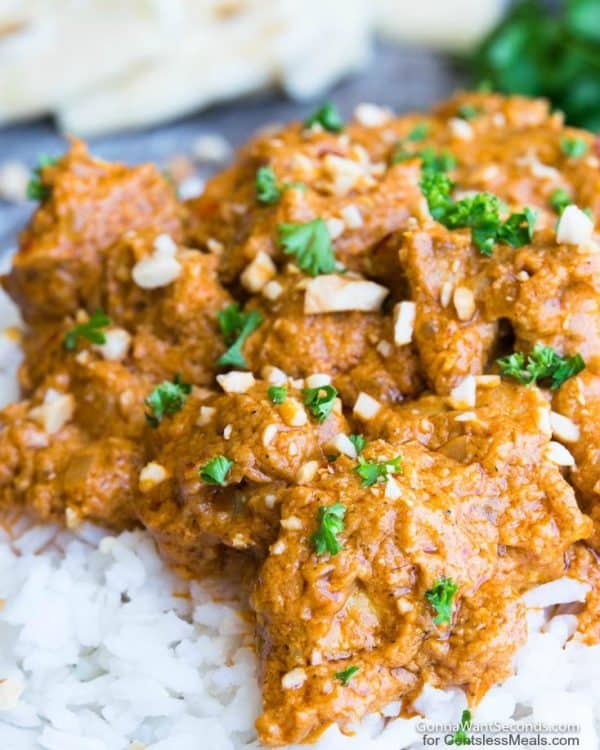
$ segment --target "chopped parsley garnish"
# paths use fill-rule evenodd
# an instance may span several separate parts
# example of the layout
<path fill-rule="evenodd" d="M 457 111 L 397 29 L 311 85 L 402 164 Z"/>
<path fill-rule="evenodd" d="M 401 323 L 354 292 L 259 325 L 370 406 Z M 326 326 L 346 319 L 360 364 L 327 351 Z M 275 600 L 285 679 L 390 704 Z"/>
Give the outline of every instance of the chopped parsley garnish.
<path fill-rule="evenodd" d="M 397 473 L 402 473 L 402 456 L 399 455 L 390 460 L 382 462 L 369 462 L 362 456 L 358 457 L 359 464 L 352 470 L 361 477 L 363 487 L 369 487 L 380 481 L 385 481 L 389 478 L 390 474 Z"/>
<path fill-rule="evenodd" d="M 332 411 L 337 395 L 337 391 L 332 385 L 326 385 L 313 388 L 306 388 L 302 390 L 304 404 L 306 405 L 314 418 L 320 422 L 324 422 Z"/>
<path fill-rule="evenodd" d="M 437 625 L 445 622 L 450 624 L 452 612 L 452 604 L 454 596 L 458 589 L 458 585 L 452 582 L 451 578 L 441 577 L 432 588 L 425 592 L 425 598 L 437 613 L 433 621 Z"/>
<path fill-rule="evenodd" d="M 453 744 L 458 746 L 471 744 L 471 739 L 467 733 L 472 724 L 472 713 L 466 708 L 462 713 L 459 727 L 452 737 L 453 741 Z"/>
<path fill-rule="evenodd" d="M 308 117 L 304 123 L 304 128 L 308 129 L 317 124 L 327 131 L 335 133 L 340 132 L 344 128 L 344 123 L 339 113 L 335 107 L 331 102 L 325 102 Z"/>
<path fill-rule="evenodd" d="M 268 396 L 272 403 L 278 405 L 283 404 L 287 397 L 287 390 L 286 386 L 277 386 L 275 385 L 268 388 Z"/>
<path fill-rule="evenodd" d="M 176 375 L 173 381 L 165 381 L 156 387 L 145 400 L 145 404 L 149 411 L 145 414 L 147 422 L 154 428 L 157 428 L 165 416 L 169 415 L 173 415 L 181 410 L 185 403 L 188 396 L 191 392 L 192 388 L 190 384 L 180 381 L 179 375 Z"/>
<path fill-rule="evenodd" d="M 238 303 L 232 303 L 217 314 L 218 323 L 225 342 L 229 347 L 225 353 L 221 355 L 217 361 L 217 365 L 223 367 L 228 366 L 242 368 L 248 366 L 242 352 L 242 346 L 249 335 L 259 327 L 262 322 L 262 317 L 258 311 L 241 312 Z"/>
<path fill-rule="evenodd" d="M 219 455 L 212 459 L 198 470 L 200 479 L 204 482 L 209 484 L 213 484 L 221 486 L 225 485 L 226 478 L 234 462 L 225 456 Z"/>
<path fill-rule="evenodd" d="M 261 203 L 268 205 L 276 204 L 280 199 L 282 190 L 278 184 L 275 174 L 270 166 L 263 166 L 258 169 L 256 175 L 255 187 L 257 200 Z"/>
<path fill-rule="evenodd" d="M 337 502 L 330 506 L 323 506 L 318 509 L 317 519 L 319 526 L 316 532 L 310 537 L 310 541 L 317 555 L 322 555 L 328 552 L 331 555 L 336 555 L 344 548 L 337 537 L 345 528 L 344 520 L 346 513 L 346 508 L 341 502 Z"/>
<path fill-rule="evenodd" d="M 432 147 L 424 148 L 415 152 L 406 149 L 404 145 L 399 143 L 392 155 L 391 163 L 394 164 L 414 158 L 421 158 L 421 168 L 423 174 L 439 172 L 446 172 L 455 168 L 457 163 L 456 159 L 450 151 L 444 150 L 438 152 Z"/>
<path fill-rule="evenodd" d="M 278 243 L 285 255 L 295 255 L 298 266 L 307 274 L 314 277 L 320 274 L 325 274 L 333 272 L 335 268 L 335 260 L 331 240 L 327 226 L 323 220 L 319 218 L 308 222 L 299 224 L 291 223 L 282 223 L 278 225 Z"/>
<path fill-rule="evenodd" d="M 44 184 L 42 180 L 42 172 L 45 167 L 55 164 L 59 160 L 55 157 L 51 157 L 46 155 L 41 155 L 38 161 L 38 165 L 33 171 L 32 176 L 27 185 L 27 199 L 35 201 L 44 201 L 50 194 L 50 187 Z"/>
<path fill-rule="evenodd" d="M 553 191 L 550 197 L 550 205 L 560 216 L 565 208 L 573 202 L 568 192 L 564 188 L 560 187 Z"/>
<path fill-rule="evenodd" d="M 445 173 L 426 171 L 422 175 L 421 188 L 427 200 L 431 216 L 449 229 L 470 228 L 473 242 L 483 255 L 491 256 L 496 242 L 518 247 L 531 242 L 537 216 L 536 212 L 527 207 L 521 212 L 511 214 L 505 221 L 500 218 L 501 203 L 497 196 L 487 193 L 479 193 L 455 202 L 450 196 L 455 185 Z"/>
<path fill-rule="evenodd" d="M 306 185 L 300 182 L 278 183 L 275 174 L 270 166 L 263 166 L 257 170 L 255 182 L 255 189 L 257 200 L 261 203 L 267 205 L 272 205 L 277 203 L 280 199 L 283 191 L 290 189 L 302 190 L 306 190 Z"/>
<path fill-rule="evenodd" d="M 480 109 L 473 105 L 466 104 L 458 108 L 457 114 L 459 118 L 469 121 L 473 119 L 480 113 Z"/>
<path fill-rule="evenodd" d="M 63 343 L 64 347 L 70 351 L 75 350 L 78 338 L 84 338 L 94 344 L 101 345 L 106 343 L 106 338 L 105 334 L 101 329 L 111 325 L 111 319 L 100 309 L 94 312 L 87 322 L 75 326 L 66 332 L 64 336 Z"/>
<path fill-rule="evenodd" d="M 426 138 L 429 133 L 430 129 L 430 125 L 427 123 L 419 123 L 410 131 L 406 137 L 406 140 L 414 142 L 420 141 Z"/>
<path fill-rule="evenodd" d="M 436 152 L 434 148 L 424 148 L 419 153 L 422 162 L 421 166 L 423 173 L 443 172 L 447 172 L 455 168 L 457 163 L 456 159 L 450 151 L 444 150 Z"/>
<path fill-rule="evenodd" d="M 502 376 L 515 378 L 520 384 L 527 385 L 537 383 L 549 385 L 552 390 L 556 390 L 568 379 L 576 375 L 585 368 L 585 362 L 580 354 L 563 357 L 559 355 L 550 347 L 537 343 L 529 355 L 519 352 L 497 360 Z"/>
<path fill-rule="evenodd" d="M 348 686 L 354 675 L 358 672 L 360 668 L 354 665 L 352 665 L 341 671 L 335 673 L 335 678 L 341 682 L 344 687 Z"/>
<path fill-rule="evenodd" d="M 423 174 L 420 183 L 421 189 L 427 201 L 431 216 L 438 221 L 442 221 L 452 203 L 451 193 L 454 187 L 453 181 L 443 172 Z"/>
<path fill-rule="evenodd" d="M 356 451 L 357 455 L 361 453 L 364 448 L 366 441 L 362 434 L 350 434 L 349 438 L 354 447 Z"/>
<path fill-rule="evenodd" d="M 561 151 L 569 158 L 577 158 L 585 155 L 588 149 L 588 145 L 585 140 L 576 137 L 572 138 L 566 137 L 562 137 L 560 143 Z"/>

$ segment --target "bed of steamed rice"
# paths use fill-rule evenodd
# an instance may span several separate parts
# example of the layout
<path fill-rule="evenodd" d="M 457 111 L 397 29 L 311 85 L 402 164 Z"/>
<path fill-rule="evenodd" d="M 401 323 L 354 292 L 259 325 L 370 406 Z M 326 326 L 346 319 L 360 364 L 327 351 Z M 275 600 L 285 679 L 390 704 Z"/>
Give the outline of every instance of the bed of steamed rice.
<path fill-rule="evenodd" d="M 9 533 L 0 531 L 0 744 L 1 750 L 255 750 L 260 747 L 253 726 L 260 707 L 252 627 L 235 592 L 222 583 L 186 583 L 163 566 L 150 536 L 141 530 L 113 536 L 86 523 L 74 533 L 50 526 L 35 526 L 23 518 Z M 577 624 L 574 615 L 552 615 L 552 606 L 585 599 L 585 585 L 565 577 L 528 593 L 529 640 L 515 658 L 515 676 L 489 692 L 475 713 L 476 722 L 526 720 L 579 724 L 579 748 L 594 750 L 600 746 L 600 646 L 588 647 L 570 638 Z M 319 750 L 399 750 L 423 747 L 418 719 L 396 719 L 401 705 L 391 703 L 381 715 L 368 716 L 350 737 L 332 727 L 314 747 Z M 441 691 L 426 687 L 416 706 L 432 722 L 456 722 L 467 702 L 459 690 Z M 0 333 L 0 407 L 17 397 L 16 374 L 21 352 L 12 337 Z M 19 323 L 17 312 L 0 290 L 0 331 Z"/>

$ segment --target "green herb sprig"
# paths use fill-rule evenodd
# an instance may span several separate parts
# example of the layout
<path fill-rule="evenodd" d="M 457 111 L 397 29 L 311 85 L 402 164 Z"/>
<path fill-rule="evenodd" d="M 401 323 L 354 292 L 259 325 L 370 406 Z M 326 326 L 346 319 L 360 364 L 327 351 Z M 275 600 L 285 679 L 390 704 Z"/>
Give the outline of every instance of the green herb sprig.
<path fill-rule="evenodd" d="M 312 113 L 304 122 L 304 128 L 309 129 L 315 125 L 319 125 L 325 130 L 335 133 L 342 131 L 344 127 L 344 123 L 342 118 L 335 106 L 330 102 L 325 102 Z"/>
<path fill-rule="evenodd" d="M 361 453 L 365 447 L 366 441 L 365 437 L 361 434 L 350 434 L 349 438 L 354 447 L 356 451 L 357 455 Z"/>
<path fill-rule="evenodd" d="M 560 142 L 561 151 L 569 158 L 578 158 L 586 154 L 588 150 L 588 145 L 585 140 L 577 137 L 570 138 L 568 137 L 563 137 Z"/>
<path fill-rule="evenodd" d="M 425 599 L 433 608 L 437 614 L 433 621 L 437 625 L 444 623 L 450 624 L 451 620 L 453 599 L 458 589 L 458 585 L 454 583 L 451 579 L 443 576 L 436 582 L 432 588 L 425 592 Z"/>
<path fill-rule="evenodd" d="M 145 404 L 148 410 L 145 415 L 147 421 L 151 427 L 156 428 L 159 426 L 165 416 L 172 416 L 182 409 L 192 389 L 191 384 L 180 381 L 180 376 L 176 375 L 172 381 L 164 381 L 152 390 L 150 394 L 145 400 Z"/>
<path fill-rule="evenodd" d="M 442 172 L 425 172 L 421 180 L 421 189 L 427 200 L 431 216 L 449 229 L 470 228 L 473 242 L 483 255 L 490 257 L 496 243 L 508 244 L 513 247 L 520 247 L 532 241 L 537 215 L 535 211 L 527 207 L 522 212 L 510 214 L 504 222 L 500 217 L 501 204 L 497 196 L 487 193 L 481 193 L 455 201 L 450 197 L 455 184 Z"/>
<path fill-rule="evenodd" d="M 222 455 L 220 455 L 213 458 L 198 470 L 199 476 L 202 481 L 209 484 L 224 486 L 226 482 L 226 478 L 235 462 Z"/>
<path fill-rule="evenodd" d="M 553 348 L 538 343 L 527 356 L 522 352 L 516 352 L 508 356 L 497 360 L 501 375 L 514 378 L 523 385 L 530 385 L 536 383 L 549 386 L 552 390 L 558 389 L 565 381 L 581 372 L 585 367 L 585 363 L 580 353 L 570 356 L 560 356 Z"/>
<path fill-rule="evenodd" d="M 95 345 L 102 345 L 106 343 L 106 335 L 102 329 L 110 326 L 112 321 L 102 310 L 98 309 L 91 316 L 88 321 L 77 325 L 67 331 L 64 336 L 63 341 L 63 345 L 68 351 L 72 351 L 76 349 L 78 338 L 84 338 Z"/>
<path fill-rule="evenodd" d="M 337 555 L 343 548 L 342 543 L 338 540 L 338 535 L 344 531 L 345 525 L 344 521 L 346 513 L 346 508 L 341 502 L 337 502 L 329 506 L 321 506 L 318 510 L 317 516 L 318 528 L 316 532 L 310 537 L 310 542 L 318 556 L 328 553 L 333 556 Z"/>
<path fill-rule="evenodd" d="M 320 387 L 302 389 L 302 394 L 304 403 L 308 408 L 313 417 L 319 422 L 324 422 L 331 412 L 338 394 L 337 390 L 331 385 L 318 386 Z"/>
<path fill-rule="evenodd" d="M 32 176 L 27 185 L 26 195 L 29 200 L 36 201 L 42 201 L 49 197 L 51 192 L 51 188 L 43 182 L 42 174 L 45 167 L 57 164 L 58 158 L 45 155 L 39 157 L 37 166 L 33 171 Z"/>
<path fill-rule="evenodd" d="M 358 464 L 353 470 L 361 479 L 362 486 L 369 487 L 379 482 L 387 481 L 390 475 L 396 473 L 402 473 L 402 456 L 399 455 L 390 460 L 382 462 L 369 462 L 361 455 L 358 456 Z"/>
<path fill-rule="evenodd" d="M 276 176 L 273 170 L 270 166 L 262 166 L 257 171 L 255 181 L 255 191 L 258 202 L 264 205 L 273 205 L 279 202 L 284 191 L 289 189 L 306 190 L 305 184 L 300 182 L 282 183 L 278 183 Z"/>
<path fill-rule="evenodd" d="M 487 81 L 495 91 L 549 98 L 554 107 L 565 112 L 567 122 L 594 131 L 600 130 L 600 58 L 598 51 L 600 43 L 600 17 L 597 0 L 566 0 L 560 3 L 548 3 L 543 0 L 522 0 L 515 4 L 469 58 L 468 63 L 476 80 Z"/>
<path fill-rule="evenodd" d="M 345 669 L 335 673 L 335 678 L 341 682 L 342 686 L 347 687 L 350 683 L 352 679 L 360 670 L 359 666 L 351 665 Z"/>
<path fill-rule="evenodd" d="M 295 255 L 297 263 L 301 270 L 313 277 L 322 274 L 327 274 L 333 272 L 335 268 L 335 259 L 330 235 L 326 224 L 322 219 L 318 218 L 305 223 L 282 223 L 278 225 L 278 244 L 286 255 Z"/>
<path fill-rule="evenodd" d="M 217 314 L 217 320 L 225 342 L 229 347 L 225 353 L 221 355 L 217 361 L 218 366 L 223 367 L 246 368 L 247 364 L 242 352 L 242 347 L 248 336 L 258 328 L 262 322 L 262 317 L 258 311 L 254 310 L 247 312 L 242 312 L 238 303 L 231 303 Z"/>
<path fill-rule="evenodd" d="M 269 398 L 272 403 L 276 405 L 280 405 L 284 403 L 287 397 L 287 386 L 280 386 L 274 385 L 269 387 L 267 392 Z"/>
<path fill-rule="evenodd" d="M 459 727 L 452 737 L 454 746 L 460 746 L 473 744 L 470 737 L 469 738 L 468 731 L 472 725 L 472 715 L 470 710 L 466 709 L 462 711 L 462 714 Z"/>

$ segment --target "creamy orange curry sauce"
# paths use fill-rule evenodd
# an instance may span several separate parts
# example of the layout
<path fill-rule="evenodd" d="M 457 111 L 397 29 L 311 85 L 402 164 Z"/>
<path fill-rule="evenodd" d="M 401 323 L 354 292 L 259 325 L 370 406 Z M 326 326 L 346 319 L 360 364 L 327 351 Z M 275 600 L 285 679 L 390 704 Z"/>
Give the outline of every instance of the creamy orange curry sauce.
<path fill-rule="evenodd" d="M 566 127 L 544 101 L 463 93 L 427 114 L 395 115 L 371 105 L 360 105 L 352 122 L 343 123 L 333 108 L 323 107 L 311 120 L 261 135 L 241 150 L 234 165 L 213 179 L 198 199 L 180 203 L 170 182 L 151 165 L 131 167 L 97 160 L 77 141 L 64 157 L 39 169 L 34 186 L 41 204 L 21 237 L 12 269 L 2 282 L 28 323 L 20 378 L 24 399 L 0 412 L 0 498 L 3 505 L 75 527 L 86 519 L 117 530 L 142 525 L 152 534 L 167 562 L 190 576 L 226 575 L 244 579 L 255 616 L 264 709 L 256 727 L 265 745 L 313 741 L 332 721 L 345 725 L 400 698 L 407 713 L 425 681 L 438 687 L 459 686 L 474 706 L 489 687 L 511 674 L 511 657 L 527 637 L 523 592 L 567 574 L 591 585 L 585 605 L 579 606 L 579 637 L 592 643 L 599 635 L 600 403 L 600 249 L 592 222 L 600 215 L 600 159 L 593 135 Z"/>

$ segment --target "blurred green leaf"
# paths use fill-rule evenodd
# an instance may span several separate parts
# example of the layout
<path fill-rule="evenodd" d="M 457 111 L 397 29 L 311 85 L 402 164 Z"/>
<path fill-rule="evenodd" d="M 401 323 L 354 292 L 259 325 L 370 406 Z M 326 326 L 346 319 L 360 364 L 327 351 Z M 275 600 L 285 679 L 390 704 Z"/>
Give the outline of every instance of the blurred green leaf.
<path fill-rule="evenodd" d="M 493 90 L 530 96 L 542 96 L 550 99 L 555 108 L 563 110 L 569 123 L 595 130 L 600 129 L 600 18 L 600 3 L 596 0 L 566 0 L 553 12 L 539 0 L 523 0 L 511 8 L 503 19 L 468 60 L 476 82 L 487 81 Z"/>

